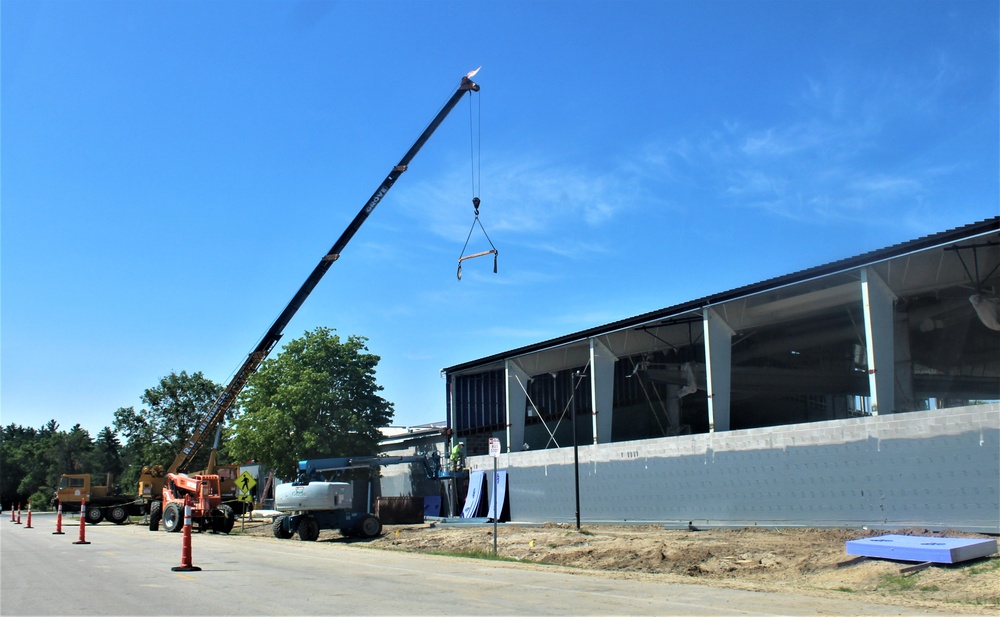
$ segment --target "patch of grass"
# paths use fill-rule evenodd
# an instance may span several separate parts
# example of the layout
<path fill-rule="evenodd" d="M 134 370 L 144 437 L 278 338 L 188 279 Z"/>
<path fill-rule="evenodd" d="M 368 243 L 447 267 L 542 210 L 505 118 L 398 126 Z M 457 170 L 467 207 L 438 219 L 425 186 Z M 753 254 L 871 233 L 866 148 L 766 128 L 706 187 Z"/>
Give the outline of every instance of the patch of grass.
<path fill-rule="evenodd" d="M 520 560 L 515 558 L 493 553 L 492 549 L 488 550 L 478 549 L 468 549 L 470 550 L 448 551 L 431 551 L 430 554 L 442 556 L 468 558 L 499 561 L 519 562 Z"/>
<path fill-rule="evenodd" d="M 974 576 L 986 573 L 990 573 L 1000 569 L 1000 559 L 992 559 L 984 563 L 968 567 L 965 571 L 967 575 Z"/>
<path fill-rule="evenodd" d="M 893 592 L 919 591 L 928 593 L 941 591 L 941 587 L 935 584 L 923 585 L 917 585 L 917 578 L 913 575 L 897 575 L 887 574 L 882 577 L 878 587 L 886 591 Z"/>
<path fill-rule="evenodd" d="M 834 589 L 837 591 L 848 593 L 854 593 L 854 590 L 848 587 L 841 586 Z"/>
<path fill-rule="evenodd" d="M 907 576 L 887 574 L 883 576 L 878 586 L 881 590 L 883 588 L 888 591 L 901 592 L 912 590 L 916 588 L 916 578 Z"/>

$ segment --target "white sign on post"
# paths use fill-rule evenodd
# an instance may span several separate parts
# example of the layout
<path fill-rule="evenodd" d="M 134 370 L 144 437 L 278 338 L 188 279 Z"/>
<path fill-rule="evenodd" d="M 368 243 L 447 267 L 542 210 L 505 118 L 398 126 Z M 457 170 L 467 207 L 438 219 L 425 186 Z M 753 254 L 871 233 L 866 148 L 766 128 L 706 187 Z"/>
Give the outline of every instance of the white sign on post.
<path fill-rule="evenodd" d="M 499 456 L 501 451 L 500 442 L 499 438 L 489 438 L 489 455 L 495 458 Z"/>

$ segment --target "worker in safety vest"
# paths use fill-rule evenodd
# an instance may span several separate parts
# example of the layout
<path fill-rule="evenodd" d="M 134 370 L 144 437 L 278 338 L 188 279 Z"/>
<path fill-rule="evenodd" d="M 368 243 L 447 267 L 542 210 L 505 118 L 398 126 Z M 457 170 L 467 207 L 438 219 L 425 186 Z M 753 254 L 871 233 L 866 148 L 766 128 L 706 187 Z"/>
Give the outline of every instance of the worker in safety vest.
<path fill-rule="evenodd" d="M 462 468 L 462 460 L 464 452 L 464 443 L 459 442 L 453 447 L 451 452 L 450 459 L 452 464 L 453 470 L 458 470 Z"/>

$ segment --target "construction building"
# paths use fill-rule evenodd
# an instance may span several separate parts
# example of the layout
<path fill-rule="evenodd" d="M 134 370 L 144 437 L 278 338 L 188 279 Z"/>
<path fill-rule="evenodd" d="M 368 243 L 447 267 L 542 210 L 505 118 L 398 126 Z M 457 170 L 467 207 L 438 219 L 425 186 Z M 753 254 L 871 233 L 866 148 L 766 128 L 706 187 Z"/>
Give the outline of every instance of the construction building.
<path fill-rule="evenodd" d="M 506 472 L 506 504 L 514 521 L 654 522 L 682 526 L 786 525 L 955 528 L 1000 533 L 1000 221 L 998 217 L 446 368 L 448 426 L 465 445 L 471 470 L 492 473 L 495 460 L 486 453 L 490 437 L 501 440 L 498 468 Z"/>

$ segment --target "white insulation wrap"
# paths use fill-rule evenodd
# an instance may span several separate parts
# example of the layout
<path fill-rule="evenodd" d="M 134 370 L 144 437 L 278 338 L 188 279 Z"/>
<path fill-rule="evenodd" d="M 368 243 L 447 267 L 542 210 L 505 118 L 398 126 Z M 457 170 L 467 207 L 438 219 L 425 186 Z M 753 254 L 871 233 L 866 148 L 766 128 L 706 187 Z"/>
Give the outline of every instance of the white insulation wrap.
<path fill-rule="evenodd" d="M 296 485 L 289 483 L 277 485 L 275 492 L 275 509 L 281 511 L 297 511 L 351 509 L 352 503 L 352 489 L 350 483 L 340 482 L 312 482 L 307 485 Z"/>

